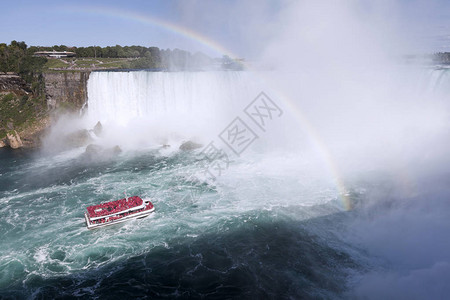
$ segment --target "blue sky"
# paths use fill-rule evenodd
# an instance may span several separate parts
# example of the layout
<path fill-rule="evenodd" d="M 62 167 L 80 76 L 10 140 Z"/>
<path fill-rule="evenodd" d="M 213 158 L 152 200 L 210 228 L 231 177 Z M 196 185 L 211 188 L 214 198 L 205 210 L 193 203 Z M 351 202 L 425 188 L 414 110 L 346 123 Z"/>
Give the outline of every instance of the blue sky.
<path fill-rule="evenodd" d="M 4 43 L 13 40 L 24 40 L 28 44 L 49 46 L 56 44 L 60 44 L 81 46 L 98 45 L 102 46 L 119 44 L 124 45 L 138 44 L 143 45 L 151 45 L 172 46 L 177 44 L 167 37 L 167 33 L 150 26 L 146 28 L 137 22 L 89 12 L 94 8 L 114 8 L 119 11 L 132 11 L 151 15 L 175 21 L 179 18 L 175 2 L 165 1 L 84 1 L 55 1 L 51 0 L 33 1 L 22 1 L 3 1 L 0 14 L 1 29 L 0 38 Z"/>
<path fill-rule="evenodd" d="M 138 14 L 160 19 L 194 31 L 239 55 L 247 55 L 256 51 L 262 47 L 265 39 L 264 30 L 254 33 L 250 42 L 248 28 L 263 28 L 277 17 L 280 10 L 293 1 L 287 0 L 276 1 L 236 0 L 212 1 L 188 0 L 183 1 L 153 0 L 130 0 L 126 1 L 110 0 L 97 0 L 57 1 L 51 0 L 29 1 L 2 1 L 0 12 L 0 42 L 8 43 L 12 40 L 24 41 L 29 45 L 42 45 L 47 46 L 62 44 L 70 46 L 111 45 L 132 45 L 155 46 L 162 48 L 178 48 L 194 51 L 202 51 L 212 55 L 218 55 L 217 51 L 182 35 L 155 25 L 142 23 L 129 17 L 117 17 L 122 13 L 130 15 Z M 450 51 L 450 1 L 428 1 L 398 0 L 398 7 L 402 14 L 406 34 L 412 35 L 416 39 L 420 39 L 426 51 Z M 412 24 L 412 33 L 407 29 Z"/>
<path fill-rule="evenodd" d="M 188 28 L 220 44 L 225 48 L 232 50 L 232 44 L 239 45 L 240 43 L 234 41 L 228 25 L 231 20 L 224 9 L 228 6 L 235 6 L 236 1 L 227 1 L 208 6 L 196 1 L 131 0 L 127 1 L 120 1 L 114 0 L 102 1 L 57 1 L 51 0 L 29 1 L 2 1 L 0 12 L 0 42 L 8 43 L 12 40 L 24 41 L 29 45 L 40 45 L 47 46 L 63 44 L 69 46 L 87 46 L 94 45 L 105 46 L 118 44 L 123 45 L 132 45 L 155 46 L 162 48 L 179 48 L 194 51 L 202 51 L 212 55 L 218 55 L 217 51 L 199 43 L 193 39 L 156 25 L 135 20 L 131 17 L 119 17 L 121 13 L 130 15 L 137 14 L 160 19 L 174 24 L 181 27 Z M 215 18 L 213 14 L 220 14 L 219 18 Z M 211 14 L 207 14 L 210 8 Z"/>

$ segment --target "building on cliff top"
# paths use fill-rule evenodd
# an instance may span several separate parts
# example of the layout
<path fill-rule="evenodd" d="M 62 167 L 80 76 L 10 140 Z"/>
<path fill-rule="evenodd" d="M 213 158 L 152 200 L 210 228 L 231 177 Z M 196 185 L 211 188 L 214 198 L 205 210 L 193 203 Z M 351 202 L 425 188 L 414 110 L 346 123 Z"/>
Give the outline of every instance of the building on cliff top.
<path fill-rule="evenodd" d="M 62 51 L 38 51 L 34 53 L 34 56 L 38 56 L 45 57 L 54 58 L 71 57 L 75 57 L 76 54 L 74 52 Z"/>

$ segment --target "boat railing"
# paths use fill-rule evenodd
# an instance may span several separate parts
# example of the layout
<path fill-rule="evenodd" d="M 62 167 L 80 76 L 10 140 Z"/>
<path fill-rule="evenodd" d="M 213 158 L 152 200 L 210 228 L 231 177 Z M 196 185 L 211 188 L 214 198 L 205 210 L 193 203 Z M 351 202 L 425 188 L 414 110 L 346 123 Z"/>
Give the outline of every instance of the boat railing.
<path fill-rule="evenodd" d="M 124 210 L 116 211 L 110 214 L 96 217 L 90 217 L 90 220 L 94 221 L 95 220 L 102 219 L 125 213 L 127 213 L 133 211 L 134 211 L 145 208 L 145 203 L 141 204 L 143 205 L 133 207 L 126 210 Z"/>
<path fill-rule="evenodd" d="M 136 215 L 139 215 L 139 213 L 149 210 L 152 211 L 153 207 L 154 207 L 152 203 L 148 202 L 149 203 L 145 203 L 145 207 L 129 212 L 124 212 L 108 217 L 102 217 L 95 219 L 91 219 L 87 216 L 87 212 L 86 214 L 86 218 L 88 223 L 93 225 L 97 224 L 102 224 L 116 221 L 125 217 Z"/>
<path fill-rule="evenodd" d="M 146 203 L 139 197 L 131 197 L 127 199 L 122 199 L 94 206 L 91 206 L 87 208 L 89 218 L 92 220 L 95 220 L 112 216 L 126 212 L 137 210 L 145 207 Z"/>

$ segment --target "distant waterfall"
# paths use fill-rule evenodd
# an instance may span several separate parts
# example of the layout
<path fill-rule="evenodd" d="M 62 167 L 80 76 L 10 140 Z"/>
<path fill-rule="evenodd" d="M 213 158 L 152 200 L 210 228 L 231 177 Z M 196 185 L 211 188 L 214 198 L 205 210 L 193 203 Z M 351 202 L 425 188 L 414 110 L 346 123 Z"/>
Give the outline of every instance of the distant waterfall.
<path fill-rule="evenodd" d="M 91 118 L 105 122 L 116 122 L 123 123 L 135 119 L 147 119 L 151 120 L 169 116 L 183 118 L 188 114 L 197 118 L 217 116 L 233 111 L 240 110 L 255 97 L 258 90 L 254 81 L 249 73 L 234 71 L 226 72 L 222 71 L 212 72 L 162 72 L 135 71 L 131 72 L 94 72 L 90 75 L 88 83 L 88 113 Z"/>
<path fill-rule="evenodd" d="M 444 94 L 448 95 L 450 92 L 450 68 L 438 67 L 440 68 L 434 68 L 427 71 L 425 81 L 425 89 L 427 93 L 436 94 Z"/>

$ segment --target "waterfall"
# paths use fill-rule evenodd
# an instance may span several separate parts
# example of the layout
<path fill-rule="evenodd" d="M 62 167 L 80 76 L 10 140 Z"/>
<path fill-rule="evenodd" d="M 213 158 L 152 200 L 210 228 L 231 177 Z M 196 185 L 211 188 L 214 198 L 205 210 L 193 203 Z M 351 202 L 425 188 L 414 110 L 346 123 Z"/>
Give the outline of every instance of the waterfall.
<path fill-rule="evenodd" d="M 205 142 L 220 133 L 258 94 L 262 90 L 251 72 L 229 71 L 201 72 L 165 72 L 133 71 L 131 72 L 94 72 L 90 75 L 88 83 L 88 111 L 87 116 L 91 127 L 98 121 L 110 129 L 111 139 L 117 144 L 124 140 L 130 143 L 133 138 L 136 144 L 142 144 L 141 140 L 145 138 L 147 142 L 164 143 L 178 141 L 195 138 Z"/>
<path fill-rule="evenodd" d="M 232 109 L 240 103 L 244 104 L 252 100 L 256 95 L 251 93 L 253 85 L 249 73 L 236 71 L 224 72 L 160 72 L 136 71 L 134 72 L 92 72 L 88 82 L 88 113 L 91 118 L 105 122 L 114 122 L 125 123 L 137 118 L 151 120 L 157 118 L 173 116 L 181 117 L 189 115 L 199 118 L 217 116 Z"/>
<path fill-rule="evenodd" d="M 428 70 L 426 74 L 426 77 L 424 81 L 425 87 L 425 92 L 429 94 L 446 95 L 450 92 L 450 68 L 439 67 L 435 67 Z"/>

